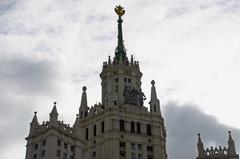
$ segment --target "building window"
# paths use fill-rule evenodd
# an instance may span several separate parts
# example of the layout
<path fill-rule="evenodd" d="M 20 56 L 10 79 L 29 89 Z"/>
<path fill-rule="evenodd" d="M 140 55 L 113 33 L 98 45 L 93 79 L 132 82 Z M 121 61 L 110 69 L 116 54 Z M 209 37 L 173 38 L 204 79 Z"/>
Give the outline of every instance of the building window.
<path fill-rule="evenodd" d="M 41 157 L 44 157 L 45 155 L 45 150 L 42 150 L 41 155 Z"/>
<path fill-rule="evenodd" d="M 125 147 L 125 142 L 119 142 L 119 147 Z"/>
<path fill-rule="evenodd" d="M 117 102 L 118 101 L 114 100 L 114 106 L 117 106 Z"/>
<path fill-rule="evenodd" d="M 135 150 L 135 144 L 133 143 L 131 143 L 131 149 L 134 150 Z"/>
<path fill-rule="evenodd" d="M 115 78 L 115 82 L 118 83 L 119 79 L 117 78 Z"/>
<path fill-rule="evenodd" d="M 151 129 L 151 125 L 149 124 L 148 123 L 146 127 L 147 129 L 147 135 L 152 135 Z"/>
<path fill-rule="evenodd" d="M 125 157 L 125 151 L 120 151 L 120 155 L 121 157 Z"/>
<path fill-rule="evenodd" d="M 108 107 L 108 99 L 106 99 L 106 107 Z"/>
<path fill-rule="evenodd" d="M 84 111 L 84 116 L 85 118 L 88 114 L 87 110 L 85 113 Z"/>
<path fill-rule="evenodd" d="M 156 112 L 156 105 L 154 105 L 154 112 Z"/>
<path fill-rule="evenodd" d="M 73 152 L 74 150 L 74 146 L 70 146 L 70 151 Z"/>
<path fill-rule="evenodd" d="M 153 152 L 153 147 L 151 146 L 147 146 L 147 151 L 149 152 Z"/>
<path fill-rule="evenodd" d="M 141 125 L 138 121 L 137 124 L 137 133 L 141 133 Z"/>
<path fill-rule="evenodd" d="M 138 154 L 138 159 L 142 159 L 142 154 Z"/>
<path fill-rule="evenodd" d="M 128 83 L 131 83 L 131 79 L 128 79 Z"/>
<path fill-rule="evenodd" d="M 72 155 L 71 154 L 70 159 L 74 159 L 74 156 Z"/>
<path fill-rule="evenodd" d="M 63 155 L 63 159 L 67 159 L 67 153 L 64 153 Z"/>
<path fill-rule="evenodd" d="M 142 145 L 140 144 L 138 144 L 138 150 L 141 151 L 142 149 Z"/>
<path fill-rule="evenodd" d="M 101 123 L 101 132 L 103 133 L 105 130 L 104 131 L 105 127 L 104 122 L 103 120 Z"/>
<path fill-rule="evenodd" d="M 61 146 L 61 140 L 57 140 L 57 145 L 60 146 Z"/>
<path fill-rule="evenodd" d="M 59 157 L 60 157 L 60 153 L 61 154 L 59 149 L 58 151 L 57 149 L 56 156 Z"/>
<path fill-rule="evenodd" d="M 67 143 L 64 143 L 64 148 L 67 149 L 68 147 Z"/>
<path fill-rule="evenodd" d="M 131 123 L 131 132 L 135 132 L 135 124 L 132 120 Z"/>
<path fill-rule="evenodd" d="M 37 154 L 34 154 L 34 159 L 37 159 Z"/>
<path fill-rule="evenodd" d="M 125 124 L 124 120 L 121 119 L 120 122 L 120 131 L 125 131 Z"/>
<path fill-rule="evenodd" d="M 45 146 L 46 145 L 46 141 L 45 139 L 42 143 L 42 146 Z"/>
<path fill-rule="evenodd" d="M 80 117 L 82 120 L 83 116 L 83 111 L 81 111 L 80 113 Z"/>
<path fill-rule="evenodd" d="M 38 144 L 34 144 L 36 145 L 34 146 L 36 151 L 38 148 Z"/>
<path fill-rule="evenodd" d="M 92 157 L 95 158 L 96 156 L 96 151 L 95 151 L 92 153 Z"/>
<path fill-rule="evenodd" d="M 94 125 L 93 128 L 94 129 L 93 132 L 93 136 L 96 136 L 96 125 Z"/>
<path fill-rule="evenodd" d="M 86 128 L 86 133 L 85 131 L 86 135 L 85 133 L 86 137 L 85 135 L 86 140 L 88 140 L 88 128 Z"/>
<path fill-rule="evenodd" d="M 126 83 L 127 82 L 127 78 L 124 78 L 124 82 Z"/>
<path fill-rule="evenodd" d="M 137 153 L 133 152 L 131 154 L 131 159 L 136 159 L 136 154 Z"/>
<path fill-rule="evenodd" d="M 147 159 L 153 159 L 153 147 L 151 146 L 147 146 Z"/>
<path fill-rule="evenodd" d="M 116 85 L 115 91 L 117 94 L 119 90 L 119 86 L 117 85 Z"/>

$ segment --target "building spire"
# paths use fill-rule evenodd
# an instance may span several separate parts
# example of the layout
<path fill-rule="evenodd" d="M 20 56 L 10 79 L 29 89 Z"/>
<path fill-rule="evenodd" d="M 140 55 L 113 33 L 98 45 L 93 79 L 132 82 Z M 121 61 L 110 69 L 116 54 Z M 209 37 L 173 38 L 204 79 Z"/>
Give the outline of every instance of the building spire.
<path fill-rule="evenodd" d="M 34 135 L 37 129 L 38 124 L 37 113 L 35 110 L 34 115 L 32 121 L 30 124 L 30 129 L 29 136 Z"/>
<path fill-rule="evenodd" d="M 229 133 L 228 146 L 228 154 L 233 155 L 235 155 L 236 154 L 235 145 L 234 141 L 231 134 L 231 131 L 227 132 Z"/>
<path fill-rule="evenodd" d="M 55 101 L 54 103 L 53 110 L 52 108 L 51 114 L 55 114 L 58 115 L 58 114 L 56 106 L 57 103 Z"/>
<path fill-rule="evenodd" d="M 151 88 L 151 98 L 149 103 L 150 105 L 150 112 L 155 114 L 159 114 L 161 116 L 160 102 L 158 98 L 157 99 L 157 95 L 155 86 L 155 82 L 153 79 L 151 82 L 152 87 Z"/>
<path fill-rule="evenodd" d="M 157 99 L 157 95 L 155 85 L 155 81 L 153 79 L 151 82 L 152 85 L 151 90 L 151 99 Z"/>
<path fill-rule="evenodd" d="M 87 116 L 88 112 L 87 97 L 87 93 L 86 92 L 87 88 L 85 85 L 82 89 L 82 91 L 83 89 L 81 102 L 79 110 L 79 115 L 80 119 L 81 119 Z"/>
<path fill-rule="evenodd" d="M 55 126 L 57 126 L 58 116 L 58 114 L 56 106 L 56 104 L 58 103 L 54 102 L 54 105 L 50 114 L 50 121 L 49 119 L 50 125 Z"/>
<path fill-rule="evenodd" d="M 124 47 L 123 40 L 122 25 L 123 20 L 122 19 L 121 17 L 125 14 L 125 10 L 122 6 L 118 5 L 120 6 L 116 6 L 115 9 L 116 14 L 119 16 L 118 23 L 118 45 L 115 51 L 115 57 L 118 63 L 122 63 L 125 59 L 126 55 L 126 51 Z"/>
<path fill-rule="evenodd" d="M 198 142 L 199 146 L 200 144 L 204 144 L 203 143 L 201 139 L 201 135 L 202 134 L 198 133 Z"/>
<path fill-rule="evenodd" d="M 37 113 L 35 110 L 34 115 L 34 116 L 32 120 L 31 124 L 34 125 L 38 124 Z"/>
<path fill-rule="evenodd" d="M 203 157 L 204 155 L 204 147 L 203 142 L 202 142 L 200 133 L 198 133 L 198 143 L 197 141 L 198 155 L 199 157 Z"/>

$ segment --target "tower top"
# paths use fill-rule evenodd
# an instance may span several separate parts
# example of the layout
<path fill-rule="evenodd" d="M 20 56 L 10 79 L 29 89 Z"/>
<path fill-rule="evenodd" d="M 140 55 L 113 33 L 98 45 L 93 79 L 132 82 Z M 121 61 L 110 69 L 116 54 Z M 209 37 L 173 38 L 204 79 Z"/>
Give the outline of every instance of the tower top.
<path fill-rule="evenodd" d="M 117 63 L 121 63 L 120 64 L 124 62 L 126 58 L 126 49 L 124 47 L 123 40 L 122 25 L 123 20 L 121 18 L 125 13 L 125 9 L 121 6 L 119 5 L 114 8 L 115 12 L 119 17 L 118 22 L 118 43 L 117 47 L 115 51 L 115 59 Z"/>

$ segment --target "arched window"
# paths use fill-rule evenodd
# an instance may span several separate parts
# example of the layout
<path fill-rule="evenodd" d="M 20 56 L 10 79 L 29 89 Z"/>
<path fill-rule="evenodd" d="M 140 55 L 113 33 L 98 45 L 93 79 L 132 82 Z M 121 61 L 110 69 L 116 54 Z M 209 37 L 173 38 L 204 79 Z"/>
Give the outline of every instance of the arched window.
<path fill-rule="evenodd" d="M 124 120 L 121 119 L 120 122 L 120 131 L 125 131 L 125 124 Z"/>
<path fill-rule="evenodd" d="M 104 121 L 102 121 L 101 124 L 101 132 L 103 133 L 105 128 Z"/>
<path fill-rule="evenodd" d="M 83 116 L 83 111 L 81 111 L 80 113 L 80 117 L 82 120 Z"/>
<path fill-rule="evenodd" d="M 150 124 L 147 124 L 146 129 L 147 127 L 147 135 L 152 135 L 152 133 L 151 129 L 152 129 Z"/>
<path fill-rule="evenodd" d="M 86 134 L 85 139 L 88 140 L 88 128 L 86 128 L 85 136 Z"/>
<path fill-rule="evenodd" d="M 131 132 L 135 132 L 135 125 L 134 121 L 131 121 Z"/>
<path fill-rule="evenodd" d="M 96 133 L 97 129 L 96 125 L 94 125 L 93 128 L 93 136 L 96 136 L 97 131 Z"/>
<path fill-rule="evenodd" d="M 156 105 L 154 105 L 154 112 L 156 112 Z"/>
<path fill-rule="evenodd" d="M 137 133 L 141 133 L 141 125 L 138 121 L 137 124 Z"/>

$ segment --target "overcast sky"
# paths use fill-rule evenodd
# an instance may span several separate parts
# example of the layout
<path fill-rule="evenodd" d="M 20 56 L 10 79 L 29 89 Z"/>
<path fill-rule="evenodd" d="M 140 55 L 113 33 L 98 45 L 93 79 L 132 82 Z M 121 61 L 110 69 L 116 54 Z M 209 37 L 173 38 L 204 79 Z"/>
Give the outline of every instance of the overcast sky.
<path fill-rule="evenodd" d="M 226 146 L 227 140 L 227 131 L 231 130 L 236 143 L 236 149 L 240 152 L 240 123 L 239 110 L 240 102 L 239 98 L 240 90 L 240 0 L 131 0 L 125 1 L 93 0 L 0 0 L 0 134 L 1 138 L 0 151 L 0 158 L 9 159 L 24 158 L 26 141 L 23 139 L 28 135 L 29 123 L 32 119 L 34 110 L 38 112 L 38 117 L 40 122 L 47 120 L 54 101 L 58 103 L 57 107 L 61 119 L 72 125 L 79 107 L 82 86 L 87 85 L 89 106 L 101 100 L 99 72 L 101 72 L 102 62 L 107 60 L 108 55 L 113 56 L 117 41 L 117 17 L 114 12 L 114 6 L 120 4 L 125 7 L 126 13 L 123 18 L 123 33 L 128 56 L 134 53 L 136 60 L 140 60 L 140 68 L 143 73 L 142 88 L 149 100 L 150 90 L 152 78 L 156 81 L 157 92 L 161 102 L 161 108 L 166 119 L 167 132 L 168 154 L 170 159 L 188 158 L 196 158 L 196 148 L 197 132 L 201 133 L 207 146 L 221 145 Z"/>

